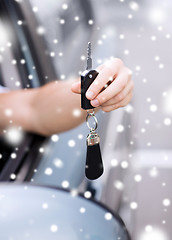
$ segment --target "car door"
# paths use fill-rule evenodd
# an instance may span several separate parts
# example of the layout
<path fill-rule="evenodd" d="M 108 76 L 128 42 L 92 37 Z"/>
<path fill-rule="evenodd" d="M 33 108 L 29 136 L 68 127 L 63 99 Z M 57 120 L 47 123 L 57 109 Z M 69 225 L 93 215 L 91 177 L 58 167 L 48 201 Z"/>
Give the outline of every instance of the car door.
<path fill-rule="evenodd" d="M 70 187 L 78 186 L 82 181 L 84 176 L 85 154 L 85 144 L 83 144 L 83 134 L 87 132 L 87 128 L 83 125 L 74 130 L 72 130 L 67 133 L 52 136 L 51 138 L 46 138 L 33 134 L 22 132 L 23 137 L 21 143 L 17 145 L 6 142 L 5 135 L 2 136 L 3 162 L 2 170 L 0 178 L 3 181 L 13 180 L 18 181 L 35 181 L 39 183 L 60 185 L 65 181 L 71 182 Z M 58 60 L 58 68 L 52 56 L 51 47 L 46 39 L 46 37 L 40 29 L 43 28 L 38 17 L 34 17 L 33 6 L 28 2 L 21 2 L 1 1 L 2 21 L 2 25 L 5 33 L 9 39 L 3 53 L 3 60 L 1 63 L 1 84 L 10 89 L 14 89 L 38 87 L 50 81 L 61 78 L 63 61 Z M 79 41 L 82 45 L 86 42 L 90 35 L 91 31 L 86 31 L 85 25 L 92 13 L 89 2 L 84 4 L 84 9 L 79 0 L 74 11 L 83 8 L 83 24 L 85 36 L 85 41 Z M 60 37 L 64 36 L 70 42 L 73 32 L 63 28 L 56 33 Z M 77 48 L 79 52 L 76 54 L 80 56 L 82 47 L 80 45 L 73 49 L 71 47 L 71 56 L 75 54 Z M 68 76 L 72 73 L 71 66 L 72 59 L 67 65 L 65 75 Z M 69 44 L 62 42 L 60 48 L 66 51 L 65 62 L 68 59 L 67 54 L 69 49 L 64 47 Z M 64 168 L 57 168 L 57 159 L 65 161 Z M 48 169 L 52 169 L 51 165 L 55 166 L 53 176 L 46 174 Z M 47 155 L 47 151 L 42 150 L 46 146 L 50 147 L 52 154 Z M 80 23 L 75 29 L 76 33 L 81 29 Z M 77 147 L 73 148 L 71 145 L 72 142 Z M 80 64 L 79 62 L 77 73 L 78 74 Z M 6 151 L 4 144 L 8 146 Z M 12 158 L 15 156 L 15 164 Z M 10 128 L 6 131 L 10 133 Z M 68 147 L 68 151 L 65 151 L 66 147 Z M 57 137 L 60 141 L 56 142 Z M 75 174 L 76 170 L 79 174 Z M 72 66 L 73 69 L 77 66 Z M 76 148 L 81 149 L 76 151 Z M 39 171 L 36 170 L 38 166 Z M 14 177 L 12 180 L 10 176 Z M 68 17 L 70 18 L 71 13 Z M 67 32 L 69 36 L 67 37 Z"/>

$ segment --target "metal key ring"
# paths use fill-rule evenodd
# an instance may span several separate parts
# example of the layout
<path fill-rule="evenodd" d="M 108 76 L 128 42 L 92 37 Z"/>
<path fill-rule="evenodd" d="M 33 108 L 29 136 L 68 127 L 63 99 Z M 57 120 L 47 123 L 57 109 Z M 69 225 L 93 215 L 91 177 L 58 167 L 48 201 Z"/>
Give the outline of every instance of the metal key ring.
<path fill-rule="evenodd" d="M 92 132 L 96 130 L 98 126 L 98 122 L 96 117 L 94 111 L 91 113 L 90 114 L 87 110 L 87 114 L 86 121 L 87 125 L 91 133 Z M 90 127 L 88 120 L 89 117 L 93 117 L 95 122 L 95 127 L 93 128 Z"/>

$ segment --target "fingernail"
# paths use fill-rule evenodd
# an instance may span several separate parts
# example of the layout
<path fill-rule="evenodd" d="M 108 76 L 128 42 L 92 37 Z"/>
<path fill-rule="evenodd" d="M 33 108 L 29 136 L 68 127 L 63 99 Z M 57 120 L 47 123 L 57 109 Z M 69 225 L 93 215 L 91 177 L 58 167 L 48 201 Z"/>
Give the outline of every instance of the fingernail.
<path fill-rule="evenodd" d="M 91 101 L 91 105 L 95 107 L 98 107 L 99 105 L 99 101 L 96 99 L 95 99 Z"/>
<path fill-rule="evenodd" d="M 88 99 L 92 99 L 94 95 L 95 94 L 91 91 L 87 91 L 86 94 L 86 96 Z"/>

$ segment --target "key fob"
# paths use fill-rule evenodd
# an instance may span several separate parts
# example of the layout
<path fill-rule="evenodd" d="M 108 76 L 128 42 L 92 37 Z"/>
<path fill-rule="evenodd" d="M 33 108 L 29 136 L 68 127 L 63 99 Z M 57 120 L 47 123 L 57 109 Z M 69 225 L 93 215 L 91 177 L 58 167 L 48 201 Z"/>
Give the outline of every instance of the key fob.
<path fill-rule="evenodd" d="M 99 142 L 100 144 L 100 139 L 99 135 L 95 132 L 91 132 L 87 137 L 87 151 L 86 160 L 85 173 L 86 177 L 90 180 L 94 180 L 98 178 L 102 175 L 104 170 L 103 167 L 102 157 L 101 154 L 100 147 Z"/>
<path fill-rule="evenodd" d="M 82 108 L 86 110 L 95 108 L 91 105 L 90 100 L 87 99 L 85 95 L 87 90 L 92 83 L 95 79 L 97 77 L 98 73 L 96 70 L 85 70 L 81 75 L 81 108 Z"/>

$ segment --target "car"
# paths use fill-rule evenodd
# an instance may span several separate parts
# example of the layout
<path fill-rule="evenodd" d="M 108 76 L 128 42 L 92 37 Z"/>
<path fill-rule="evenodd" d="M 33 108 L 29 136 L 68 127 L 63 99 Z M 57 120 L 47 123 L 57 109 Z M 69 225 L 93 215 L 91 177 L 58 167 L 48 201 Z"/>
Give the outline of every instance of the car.
<path fill-rule="evenodd" d="M 124 223 L 118 215 L 100 202 L 98 197 L 103 190 L 101 183 L 96 184 L 86 179 L 84 174 L 85 158 L 85 153 L 86 149 L 84 136 L 89 132 L 85 123 L 75 129 L 59 134 L 55 134 L 48 138 L 35 134 L 23 132 L 21 128 L 10 128 L 5 130 L 0 140 L 1 151 L 0 180 L 0 194 L 1 208 L 0 225 L 3 226 L 0 236 L 4 239 L 46 239 L 48 238 L 53 239 L 57 238 L 56 231 L 61 238 L 80 239 L 108 239 L 112 239 L 129 240 L 130 237 Z M 44 16 L 38 15 L 32 1 L 8 1 L 0 1 L 0 9 L 1 13 L 0 22 L 0 27 L 4 35 L 4 41 L 1 48 L 1 71 L 0 84 L 8 89 L 32 88 L 39 87 L 50 81 L 67 78 L 72 74 L 80 72 L 85 68 L 84 54 L 88 40 L 91 39 L 93 46 L 97 40 L 94 34 L 92 22 L 90 20 L 94 21 L 94 14 L 93 7 L 89 1 L 76 1 L 75 6 L 70 5 L 70 12 L 64 12 L 64 8 L 58 12 L 58 19 L 51 10 L 55 9 L 53 4 L 47 13 L 45 8 Z M 49 29 L 46 25 L 52 23 L 53 18 L 60 22 L 56 28 Z M 97 114 L 101 126 L 103 120 L 108 121 L 102 112 Z M 70 25 L 63 26 L 61 19 L 69 18 Z M 76 17 L 78 12 L 83 12 L 82 19 L 79 23 Z M 48 17 L 43 26 L 43 22 L 45 15 L 51 13 L 52 18 Z M 59 38 L 65 38 L 65 41 L 58 42 L 57 33 Z M 82 33 L 79 40 L 78 35 L 82 29 Z M 47 39 L 51 30 L 52 37 Z M 74 21 L 70 20 L 75 16 Z M 89 193 L 89 198 L 85 197 Z M 70 59 L 68 56 L 70 51 Z M 73 61 L 74 58 L 78 60 Z"/>

